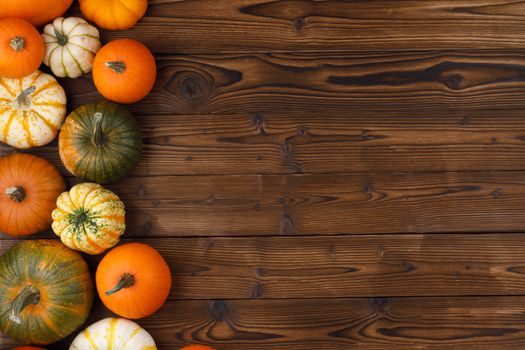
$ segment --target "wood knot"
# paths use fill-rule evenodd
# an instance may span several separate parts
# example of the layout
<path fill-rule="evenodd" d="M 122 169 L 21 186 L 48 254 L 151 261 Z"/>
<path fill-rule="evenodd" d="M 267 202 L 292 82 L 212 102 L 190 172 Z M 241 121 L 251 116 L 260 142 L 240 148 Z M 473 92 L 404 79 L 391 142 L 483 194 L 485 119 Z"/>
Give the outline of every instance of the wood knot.
<path fill-rule="evenodd" d="M 190 105 L 200 105 L 206 102 L 210 98 L 213 93 L 215 83 L 214 82 L 214 78 L 206 72 L 190 71 L 185 70 L 175 73 L 165 86 L 164 89 L 169 93 L 178 97 L 180 101 Z"/>
<path fill-rule="evenodd" d="M 375 310 L 380 314 L 385 314 L 387 310 L 389 302 L 388 299 L 384 298 L 374 298 L 371 300 L 371 304 L 374 309 Z"/>
<path fill-rule="evenodd" d="M 451 89 L 452 89 L 456 90 L 461 89 L 461 84 L 463 80 L 464 79 L 462 75 L 458 74 L 453 74 L 446 78 L 444 83 Z"/>
<path fill-rule="evenodd" d="M 228 318 L 229 309 L 229 305 L 225 301 L 221 300 L 215 300 L 210 302 L 210 314 L 213 320 L 216 321 L 223 321 Z"/>
<path fill-rule="evenodd" d="M 306 26 L 308 22 L 307 18 L 303 17 L 298 17 L 293 21 L 293 25 L 296 31 L 300 31 Z"/>

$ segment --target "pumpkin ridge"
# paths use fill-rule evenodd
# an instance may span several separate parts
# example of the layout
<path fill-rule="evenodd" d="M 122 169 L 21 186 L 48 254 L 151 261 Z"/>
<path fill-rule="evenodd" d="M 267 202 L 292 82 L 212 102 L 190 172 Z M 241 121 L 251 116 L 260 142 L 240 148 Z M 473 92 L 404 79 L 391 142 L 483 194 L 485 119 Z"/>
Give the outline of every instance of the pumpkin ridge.
<path fill-rule="evenodd" d="M 57 85 L 59 85 L 57 81 L 55 80 L 46 83 L 36 90 L 33 94 L 36 95 L 41 93 Z"/>
<path fill-rule="evenodd" d="M 85 50 L 94 54 L 95 54 L 97 53 L 93 51 L 76 43 L 72 42 L 71 41 L 70 45 L 73 45 Z"/>
<path fill-rule="evenodd" d="M 37 106 L 42 106 L 51 107 L 60 108 L 65 106 L 65 104 L 55 101 L 45 101 L 41 102 L 32 102 L 32 105 Z"/>
<path fill-rule="evenodd" d="M 7 143 L 8 133 L 10 127 L 12 123 L 18 112 L 16 110 L 12 110 L 8 120 L 7 121 L 2 131 L 2 135 L 3 141 Z"/>
<path fill-rule="evenodd" d="M 77 67 L 80 71 L 82 75 L 86 73 L 82 68 L 80 64 L 76 58 L 71 52 L 68 46 L 64 47 L 66 48 L 69 54 L 77 66 Z"/>
<path fill-rule="evenodd" d="M 14 91 L 12 90 L 11 89 L 9 85 L 4 82 L 4 78 L 1 78 L 0 76 L 0 85 L 2 85 L 8 92 L 12 97 L 16 97 L 16 95 Z"/>
<path fill-rule="evenodd" d="M 44 117 L 39 113 L 35 110 L 34 109 L 30 111 L 38 118 L 44 122 L 44 123 L 49 129 L 53 134 L 57 132 L 59 128 L 53 124 Z"/>
<path fill-rule="evenodd" d="M 25 133 L 25 136 L 26 142 L 30 147 L 34 147 L 36 145 L 35 144 L 32 139 L 30 131 L 28 122 L 27 111 L 23 110 L 22 113 L 22 127 Z"/>

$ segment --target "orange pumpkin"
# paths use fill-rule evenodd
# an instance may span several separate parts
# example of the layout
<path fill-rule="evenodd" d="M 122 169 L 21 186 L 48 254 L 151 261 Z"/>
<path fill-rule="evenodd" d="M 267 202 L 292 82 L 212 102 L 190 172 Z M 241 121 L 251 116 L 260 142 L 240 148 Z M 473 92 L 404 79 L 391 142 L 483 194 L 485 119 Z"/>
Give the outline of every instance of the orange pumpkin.
<path fill-rule="evenodd" d="M 79 0 L 81 11 L 86 18 L 94 22 L 101 28 L 113 30 L 118 30 L 127 29 L 133 26 L 145 14 L 148 5 L 147 0 Z"/>
<path fill-rule="evenodd" d="M 13 236 L 24 236 L 47 230 L 51 225 L 52 221 L 51 212 L 55 209 L 58 196 L 65 190 L 65 182 L 58 170 L 46 160 L 38 157 L 26 154 L 13 154 L 0 159 L 0 231 Z"/>
<path fill-rule="evenodd" d="M 159 252 L 147 244 L 139 243 L 128 243 L 115 248 L 108 253 L 101 261 L 96 272 L 96 284 L 98 293 L 105 306 L 116 314 L 126 318 L 135 319 L 146 317 L 157 311 L 165 303 L 171 288 L 171 272 L 166 262 Z"/>
<path fill-rule="evenodd" d="M 0 77 L 13 78 L 22 78 L 32 73 L 38 69 L 43 60 L 45 49 L 43 39 L 35 28 L 28 22 L 22 19 L 14 18 L 9 18 L 0 20 Z"/>
<path fill-rule="evenodd" d="M 45 24 L 62 15 L 69 8 L 73 1 L 74 0 L 2 0 L 0 8 L 0 19 L 7 18 L 21 18 L 27 20 L 32 24 L 38 26 Z"/>
<path fill-rule="evenodd" d="M 216 350 L 213 348 L 208 346 L 202 345 L 189 345 L 179 349 L 182 350 Z"/>
<path fill-rule="evenodd" d="M 99 92 L 105 97 L 110 100 L 121 103 L 134 103 L 146 97 L 153 87 L 156 77 L 156 65 L 154 57 L 148 49 L 140 42 L 130 39 L 119 39 L 110 42 L 100 49 L 96 55 L 93 67 L 93 76 L 94 82 Z"/>

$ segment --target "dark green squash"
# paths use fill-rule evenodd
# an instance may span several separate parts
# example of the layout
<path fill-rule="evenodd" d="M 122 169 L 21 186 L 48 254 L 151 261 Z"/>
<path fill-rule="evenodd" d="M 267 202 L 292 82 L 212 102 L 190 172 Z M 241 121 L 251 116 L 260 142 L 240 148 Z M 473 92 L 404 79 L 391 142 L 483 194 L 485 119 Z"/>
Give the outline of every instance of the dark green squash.
<path fill-rule="evenodd" d="M 129 174 L 134 168 L 140 159 L 142 151 L 142 144 L 140 132 L 134 117 L 126 108 L 114 103 L 103 100 L 96 103 L 81 106 L 70 114 L 62 127 L 59 138 L 59 150 L 61 159 L 64 165 L 72 174 L 85 180 L 102 184 L 108 184 L 115 183 Z"/>
<path fill-rule="evenodd" d="M 67 248 L 57 240 L 27 240 L 17 244 L 8 250 L 0 259 L 0 330 L 12 338 L 25 344 L 47 345 L 58 341 L 68 336 L 84 323 L 89 314 L 94 296 L 94 285 L 87 266 L 80 254 Z"/>

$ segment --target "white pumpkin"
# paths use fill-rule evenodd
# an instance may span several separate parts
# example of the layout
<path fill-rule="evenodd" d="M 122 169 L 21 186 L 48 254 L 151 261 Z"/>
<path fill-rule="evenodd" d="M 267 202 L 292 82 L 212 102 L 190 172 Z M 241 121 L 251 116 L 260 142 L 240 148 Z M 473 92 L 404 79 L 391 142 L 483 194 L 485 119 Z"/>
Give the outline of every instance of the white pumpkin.
<path fill-rule="evenodd" d="M 75 17 L 71 17 L 67 18 L 59 17 L 49 24 L 45 26 L 42 36 L 45 44 L 45 49 L 44 64 L 50 67 L 53 73 L 59 77 L 65 77 L 76 78 L 92 70 L 94 58 L 101 45 L 99 34 L 98 30 L 81 18 Z"/>
<path fill-rule="evenodd" d="M 153 339 L 150 334 L 133 321 L 121 318 L 106 318 L 91 325 L 79 334 L 73 341 L 69 350 L 99 350 L 103 349 L 122 350 L 156 350 L 157 348 Z"/>
<path fill-rule="evenodd" d="M 66 113 L 66 94 L 55 78 L 50 75 L 37 71 L 30 75 L 19 79 L 0 78 L 0 140 L 14 147 L 23 149 L 45 145 L 51 142 L 56 136 L 64 120 Z"/>

